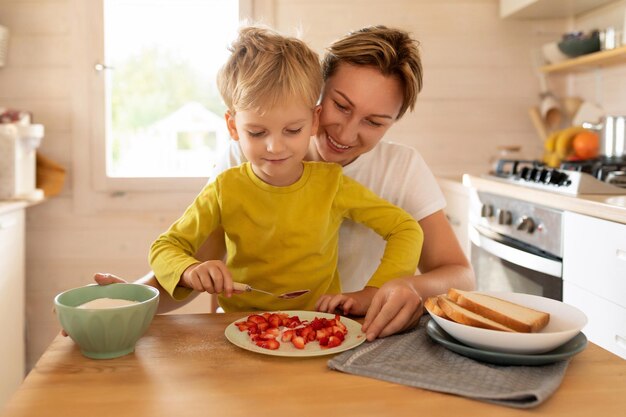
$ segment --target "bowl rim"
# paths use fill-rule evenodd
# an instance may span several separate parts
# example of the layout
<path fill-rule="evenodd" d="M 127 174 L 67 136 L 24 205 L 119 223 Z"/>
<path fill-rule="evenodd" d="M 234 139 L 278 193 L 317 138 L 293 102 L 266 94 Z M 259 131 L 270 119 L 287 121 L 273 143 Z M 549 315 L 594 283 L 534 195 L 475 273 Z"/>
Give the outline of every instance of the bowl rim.
<path fill-rule="evenodd" d="M 54 301 L 55 306 L 57 307 L 74 310 L 89 311 L 103 311 L 136 308 L 138 306 L 153 302 L 154 300 L 159 298 L 160 293 L 158 289 L 149 285 L 134 283 L 113 283 L 105 285 L 100 285 L 96 283 L 83 286 L 71 288 L 60 293 L 55 296 Z M 81 306 L 71 306 L 60 302 L 60 298 L 69 293 L 83 289 L 92 287 L 95 288 L 104 288 L 112 286 L 130 286 L 141 287 L 153 293 L 152 296 L 146 300 L 140 301 L 134 304 L 123 306 L 104 308 L 78 308 Z M 107 298 L 105 297 L 97 297 L 92 300 L 102 298 Z"/>
<path fill-rule="evenodd" d="M 515 292 L 495 291 L 483 291 L 477 290 L 472 292 L 488 295 L 496 297 L 499 295 L 518 295 L 524 297 L 545 299 L 549 303 L 559 303 L 564 305 L 572 311 L 579 315 L 578 319 L 583 323 L 578 326 L 558 331 L 548 332 L 541 331 L 532 333 L 523 333 L 521 332 L 509 333 L 496 330 L 488 329 L 462 324 L 446 318 L 438 316 L 430 311 L 425 305 L 424 307 L 436 321 L 442 320 L 454 326 L 461 326 L 462 329 L 470 328 L 477 331 L 478 334 L 482 334 L 486 336 L 491 335 L 502 335 L 506 333 L 507 337 L 528 339 L 533 338 L 538 339 L 558 336 L 570 333 L 577 329 L 580 331 L 588 324 L 588 318 L 586 314 L 576 307 L 562 301 L 556 300 L 546 297 L 529 294 Z M 529 306 L 525 307 L 534 308 Z"/>

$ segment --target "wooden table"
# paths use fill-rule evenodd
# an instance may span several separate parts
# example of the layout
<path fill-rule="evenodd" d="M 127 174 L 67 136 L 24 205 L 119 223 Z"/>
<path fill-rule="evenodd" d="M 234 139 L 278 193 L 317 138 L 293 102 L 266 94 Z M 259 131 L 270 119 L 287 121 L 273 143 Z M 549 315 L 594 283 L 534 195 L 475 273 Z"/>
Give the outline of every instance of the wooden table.
<path fill-rule="evenodd" d="M 82 356 L 73 341 L 58 335 L 4 409 L 3 417 L 88 416 L 92 417 L 155 416 L 357 416 L 511 416 L 537 414 L 544 416 L 626 416 L 626 361 L 592 344 L 572 360 L 561 386 L 555 394 L 543 404 L 531 410 L 519 410 L 329 370 L 326 365 L 328 357 L 302 358 L 273 357 L 243 350 L 229 343 L 224 336 L 224 328 L 231 322 L 242 317 L 241 313 L 221 314 L 156 316 L 148 332 L 138 343 L 134 354 L 111 360 L 91 360 Z"/>

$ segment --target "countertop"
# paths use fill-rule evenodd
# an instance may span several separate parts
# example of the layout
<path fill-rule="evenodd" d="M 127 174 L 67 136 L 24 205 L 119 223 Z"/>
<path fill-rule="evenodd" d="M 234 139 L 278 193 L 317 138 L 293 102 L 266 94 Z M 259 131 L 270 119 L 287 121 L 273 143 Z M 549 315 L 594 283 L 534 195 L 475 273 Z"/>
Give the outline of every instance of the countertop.
<path fill-rule="evenodd" d="M 16 210 L 24 208 L 29 206 L 30 204 L 29 202 L 25 201 L 0 201 L 0 215 Z"/>
<path fill-rule="evenodd" d="M 227 324 L 246 316 L 242 313 L 223 314 L 169 315 L 156 316 L 147 333 L 138 343 L 133 354 L 110 360 L 91 360 L 82 356 L 71 339 L 57 336 L 5 408 L 3 417 L 89 416 L 93 417 L 156 416 L 251 416 L 255 415 L 296 416 L 452 416 L 527 416 L 531 415 L 571 417 L 596 415 L 609 416 L 622 415 L 626 407 L 626 361 L 590 343 L 586 349 L 572 359 L 561 385 L 552 397 L 534 409 L 520 410 L 330 370 L 327 366 L 328 357 L 298 358 L 273 357 L 243 350 L 229 343 L 223 335 Z"/>
<path fill-rule="evenodd" d="M 9 212 L 16 210 L 33 206 L 44 202 L 46 198 L 39 198 L 41 199 L 29 200 L 0 200 L 0 215 Z"/>
<path fill-rule="evenodd" d="M 608 195 L 590 194 L 574 196 L 564 195 L 510 184 L 475 175 L 465 174 L 462 178 L 462 184 L 466 187 L 474 188 L 480 191 L 496 193 L 502 195 L 539 204 L 545 206 L 626 224 L 626 188 L 623 195 Z M 454 182 L 455 178 L 448 178 L 445 180 Z"/>

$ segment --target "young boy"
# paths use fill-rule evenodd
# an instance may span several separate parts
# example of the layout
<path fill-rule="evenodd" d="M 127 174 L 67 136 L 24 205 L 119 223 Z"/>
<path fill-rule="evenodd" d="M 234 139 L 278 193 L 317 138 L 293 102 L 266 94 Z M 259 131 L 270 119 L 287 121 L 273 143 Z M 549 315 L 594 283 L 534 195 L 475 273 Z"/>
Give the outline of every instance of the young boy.
<path fill-rule="evenodd" d="M 287 301 L 257 292 L 218 297 L 221 307 L 226 311 L 313 309 L 318 298 L 327 293 L 340 293 L 341 289 L 337 268 L 338 229 L 344 217 L 366 225 L 385 238 L 387 245 L 380 265 L 368 282 L 367 286 L 378 287 L 388 280 L 405 275 L 413 275 L 417 267 L 423 240 L 423 233 L 417 222 L 406 212 L 380 198 L 358 183 L 342 175 L 341 165 L 318 162 L 303 162 L 311 137 L 317 130 L 320 107 L 316 106 L 322 86 L 322 77 L 318 56 L 300 40 L 283 36 L 266 29 L 251 27 L 240 30 L 240 36 L 231 47 L 231 56 L 218 75 L 218 87 L 228 109 L 225 116 L 230 136 L 239 143 L 248 162 L 224 172 L 202 190 L 180 219 L 153 243 L 150 253 L 150 263 L 161 286 L 176 299 L 184 298 L 193 289 L 215 293 L 224 291 L 228 294 L 234 280 L 276 294 L 310 288 L 309 294 Z M 210 233 L 221 225 L 226 235 L 227 261 L 199 262 L 192 256 Z M 366 310 L 372 297 L 362 297 L 352 304 L 361 311 Z"/>

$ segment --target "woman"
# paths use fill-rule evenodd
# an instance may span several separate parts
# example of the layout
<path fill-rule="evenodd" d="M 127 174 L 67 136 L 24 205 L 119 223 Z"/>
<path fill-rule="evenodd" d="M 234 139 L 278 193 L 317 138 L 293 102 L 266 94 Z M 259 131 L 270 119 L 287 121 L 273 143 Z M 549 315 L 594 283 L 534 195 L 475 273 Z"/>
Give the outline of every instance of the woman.
<path fill-rule="evenodd" d="M 365 287 L 375 295 L 365 315 L 363 328 L 369 340 L 390 335 L 415 325 L 423 312 L 422 299 L 445 292 L 450 287 L 471 290 L 474 285 L 473 272 L 443 212 L 445 201 L 432 174 L 419 154 L 413 148 L 381 141 L 387 130 L 409 110 L 413 110 L 417 96 L 422 87 L 422 71 L 417 42 L 402 30 L 376 26 L 352 32 L 331 45 L 323 61 L 325 83 L 321 98 L 322 109 L 318 132 L 311 142 L 307 159 L 334 162 L 344 166 L 344 173 L 354 178 L 384 198 L 405 209 L 418 220 L 424 232 L 425 239 L 419 267 L 420 274 L 398 278 L 388 282 L 379 288 Z M 344 291 L 360 290 L 380 259 L 385 242 L 363 226 L 345 221 L 340 233 L 339 270 Z M 198 255 L 198 259 L 222 259 L 224 252 L 223 233 L 217 231 L 206 242 Z M 319 311 L 333 312 L 337 308 L 349 308 L 347 297 L 340 294 L 322 296 L 316 306 Z M 218 162 L 216 174 L 243 161 L 237 144 L 232 142 L 229 155 Z M 168 311 L 181 305 L 165 294 L 159 311 Z M 107 274 L 96 274 L 95 279 L 100 284 L 119 282 L 120 278 Z M 159 287 L 151 273 L 137 281 Z M 233 290 L 217 283 L 214 290 L 229 296 Z"/>

